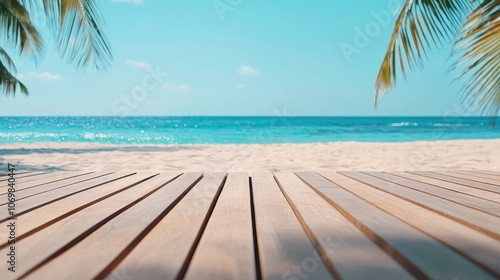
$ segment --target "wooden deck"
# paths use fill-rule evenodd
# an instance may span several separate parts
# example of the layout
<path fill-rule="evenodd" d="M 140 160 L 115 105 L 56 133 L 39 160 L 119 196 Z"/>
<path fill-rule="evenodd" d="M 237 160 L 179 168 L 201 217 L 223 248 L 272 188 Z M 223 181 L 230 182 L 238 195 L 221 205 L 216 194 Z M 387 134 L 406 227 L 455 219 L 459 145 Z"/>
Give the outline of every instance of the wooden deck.
<path fill-rule="evenodd" d="M 8 271 L 9 236 L 7 202 L 7 175 L 0 173 L 0 246 L 1 264 L 0 279 L 106 279 L 110 280 L 169 279 L 431 279 L 500 279 L 500 173 L 485 171 L 448 171 L 444 172 L 354 172 L 244 173 L 161 173 L 93 172 L 29 172 L 16 174 L 16 273 Z"/>

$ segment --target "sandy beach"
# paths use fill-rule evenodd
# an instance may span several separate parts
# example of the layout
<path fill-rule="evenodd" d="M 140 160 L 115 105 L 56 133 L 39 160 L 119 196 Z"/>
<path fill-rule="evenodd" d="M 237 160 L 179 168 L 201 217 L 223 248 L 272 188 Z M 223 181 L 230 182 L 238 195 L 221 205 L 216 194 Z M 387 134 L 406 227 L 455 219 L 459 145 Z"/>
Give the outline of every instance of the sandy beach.
<path fill-rule="evenodd" d="M 341 142 L 301 144 L 241 144 L 205 145 L 113 145 L 86 143 L 44 143 L 22 144 L 0 144 L 0 164 L 4 165 L 8 163 L 17 164 L 19 170 L 74 170 L 95 171 L 99 170 L 144 171 L 248 171 L 357 170 L 369 171 L 392 170 L 434 170 L 457 169 L 480 170 L 500 170 L 500 139 L 488 140 L 421 141 L 417 142 L 383 143 Z"/>

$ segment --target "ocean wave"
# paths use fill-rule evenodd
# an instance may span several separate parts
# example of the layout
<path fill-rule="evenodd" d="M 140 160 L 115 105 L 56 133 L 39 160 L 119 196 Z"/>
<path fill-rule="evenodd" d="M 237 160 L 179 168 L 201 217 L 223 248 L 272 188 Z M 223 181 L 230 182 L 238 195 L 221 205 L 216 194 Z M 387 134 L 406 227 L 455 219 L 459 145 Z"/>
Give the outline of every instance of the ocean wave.
<path fill-rule="evenodd" d="M 0 143 L 63 142 L 76 142 L 122 144 L 235 144 L 258 143 L 301 143 L 347 141 L 392 142 L 430 140 L 461 139 L 485 139 L 500 138 L 500 125 L 492 126 L 488 118 L 399 117 L 294 117 L 279 119 L 272 117 L 130 117 L 126 118 L 104 117 L 0 117 Z"/>
<path fill-rule="evenodd" d="M 459 127 L 472 126 L 469 124 L 462 124 L 458 123 L 452 124 L 454 123 L 449 124 L 443 123 L 435 123 L 433 124 L 432 125 L 432 126 L 439 127 Z"/>
<path fill-rule="evenodd" d="M 419 124 L 415 122 L 412 123 L 408 122 L 401 122 L 399 123 L 393 123 L 389 125 L 391 126 L 398 127 L 407 126 L 405 127 L 410 126 L 419 126 Z"/>

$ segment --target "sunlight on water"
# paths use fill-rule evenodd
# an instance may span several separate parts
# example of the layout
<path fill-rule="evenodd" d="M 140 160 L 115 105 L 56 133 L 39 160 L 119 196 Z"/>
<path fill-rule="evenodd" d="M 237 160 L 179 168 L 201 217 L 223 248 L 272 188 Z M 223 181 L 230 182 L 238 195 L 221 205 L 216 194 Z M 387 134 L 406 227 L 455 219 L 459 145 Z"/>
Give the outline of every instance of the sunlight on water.
<path fill-rule="evenodd" d="M 188 144 L 235 143 L 300 143 L 346 141 L 379 142 L 396 142 L 426 140 L 475 139 L 485 139 L 500 138 L 500 126 L 492 124 L 491 119 L 474 117 L 466 118 L 402 117 L 238 117 L 129 117 L 125 118 L 113 117 L 2 117 L 0 124 L 0 143 L 65 142 L 88 142 L 118 144 Z"/>

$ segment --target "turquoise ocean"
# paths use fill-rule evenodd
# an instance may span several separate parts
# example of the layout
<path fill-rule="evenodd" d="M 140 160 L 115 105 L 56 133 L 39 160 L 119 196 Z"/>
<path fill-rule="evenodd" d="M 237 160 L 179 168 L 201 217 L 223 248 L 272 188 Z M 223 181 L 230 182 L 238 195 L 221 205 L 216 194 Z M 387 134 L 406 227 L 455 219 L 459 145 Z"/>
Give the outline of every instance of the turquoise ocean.
<path fill-rule="evenodd" d="M 491 118 L 475 117 L 277 117 L 269 117 L 0 117 L 0 143 L 70 142 L 104 143 L 111 144 L 212 144 L 221 143 L 242 144 L 255 143 L 259 144 L 276 143 L 304 143 L 346 141 L 373 142 L 392 142 L 449 140 L 462 139 L 491 139 L 500 138 L 500 124 L 494 124 Z"/>

